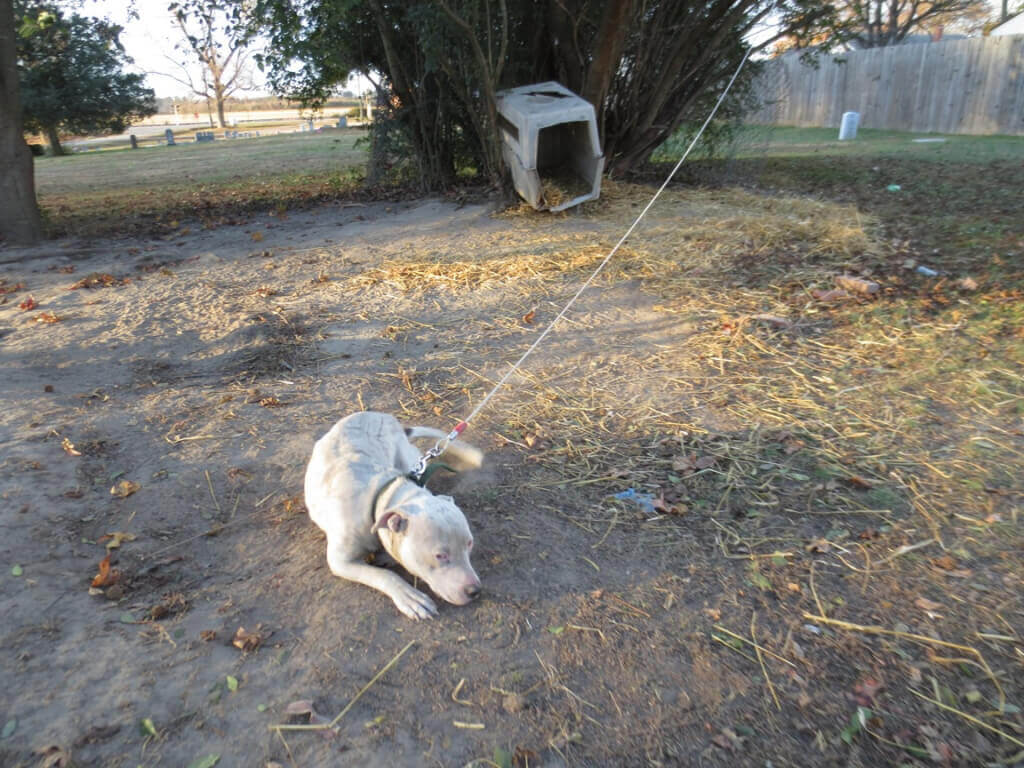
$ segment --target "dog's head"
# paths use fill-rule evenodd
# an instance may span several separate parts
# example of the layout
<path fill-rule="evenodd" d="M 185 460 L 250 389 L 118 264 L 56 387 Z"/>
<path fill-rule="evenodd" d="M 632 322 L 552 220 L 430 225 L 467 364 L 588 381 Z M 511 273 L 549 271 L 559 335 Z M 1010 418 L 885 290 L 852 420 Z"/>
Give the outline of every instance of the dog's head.
<path fill-rule="evenodd" d="M 466 518 L 450 496 L 435 496 L 423 488 L 413 493 L 403 494 L 388 503 L 374 526 L 386 551 L 410 573 L 426 582 L 435 593 L 448 602 L 458 605 L 466 605 L 479 595 L 481 583 L 470 562 L 473 538 Z"/>

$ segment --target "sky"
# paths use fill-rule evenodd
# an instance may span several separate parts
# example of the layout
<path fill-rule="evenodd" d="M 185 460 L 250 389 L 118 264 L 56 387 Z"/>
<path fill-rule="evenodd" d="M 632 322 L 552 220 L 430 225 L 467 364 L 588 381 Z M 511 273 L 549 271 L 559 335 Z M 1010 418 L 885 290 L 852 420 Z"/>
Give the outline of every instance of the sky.
<path fill-rule="evenodd" d="M 179 97 L 189 95 L 188 87 L 165 75 L 171 74 L 181 79 L 187 79 L 177 63 L 184 60 L 181 54 L 175 52 L 175 45 L 180 39 L 180 33 L 173 16 L 166 8 L 171 0 L 94 0 L 84 3 L 80 11 L 83 15 L 100 16 L 122 26 L 121 43 L 135 63 L 132 70 L 146 75 L 148 86 L 154 89 L 158 97 Z M 265 83 L 258 69 L 253 64 L 252 71 L 257 90 L 238 94 L 239 97 L 266 95 Z M 350 89 L 364 91 L 371 87 L 364 77 L 347 85 Z M 192 67 L 192 76 L 197 79 L 200 69 Z M 138 18 L 133 17 L 133 9 Z"/>

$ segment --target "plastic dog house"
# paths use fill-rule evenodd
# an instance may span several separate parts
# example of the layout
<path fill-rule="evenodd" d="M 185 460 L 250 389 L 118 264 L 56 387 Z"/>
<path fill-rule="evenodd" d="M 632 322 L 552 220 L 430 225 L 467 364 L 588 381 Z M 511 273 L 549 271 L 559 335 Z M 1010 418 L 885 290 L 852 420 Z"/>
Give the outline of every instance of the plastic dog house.
<path fill-rule="evenodd" d="M 498 123 L 501 136 L 503 157 L 511 171 L 515 188 L 519 195 L 537 210 L 560 211 L 598 197 L 604 162 L 598 135 L 595 112 L 592 105 L 556 82 L 546 82 L 502 91 L 497 94 Z"/>

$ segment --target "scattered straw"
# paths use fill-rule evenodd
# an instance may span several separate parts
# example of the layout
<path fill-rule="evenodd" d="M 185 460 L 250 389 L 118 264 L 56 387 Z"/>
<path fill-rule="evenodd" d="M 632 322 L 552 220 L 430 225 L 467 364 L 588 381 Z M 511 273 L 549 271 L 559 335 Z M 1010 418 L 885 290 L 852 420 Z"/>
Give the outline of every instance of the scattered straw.
<path fill-rule="evenodd" d="M 997 734 L 1008 741 L 1020 747 L 1024 747 L 1024 742 L 1008 734 L 1000 729 L 954 707 L 948 705 L 942 702 L 924 695 L 912 689 L 908 688 L 909 692 L 918 697 L 942 709 L 953 713 L 967 720 L 972 723 Z"/>
<path fill-rule="evenodd" d="M 756 643 L 756 611 L 752 612 L 750 631 L 757 657 L 759 663 L 767 685 L 777 709 L 781 712 L 781 705 L 767 669 L 764 659 L 761 646 Z"/>

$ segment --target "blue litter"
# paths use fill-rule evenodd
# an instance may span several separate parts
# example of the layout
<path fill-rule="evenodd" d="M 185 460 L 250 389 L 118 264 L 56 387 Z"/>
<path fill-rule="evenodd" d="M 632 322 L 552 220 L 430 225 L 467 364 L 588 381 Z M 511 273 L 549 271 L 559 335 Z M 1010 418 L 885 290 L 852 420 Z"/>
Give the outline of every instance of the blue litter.
<path fill-rule="evenodd" d="M 939 273 L 935 270 L 923 265 L 916 266 L 916 271 L 920 274 L 925 276 L 932 277 L 938 276 Z"/>
<path fill-rule="evenodd" d="M 654 499 L 653 495 L 649 493 L 637 493 L 632 487 L 626 490 L 612 495 L 614 498 L 625 501 L 632 501 L 639 505 L 645 512 L 652 514 L 656 511 L 653 503 Z"/>

